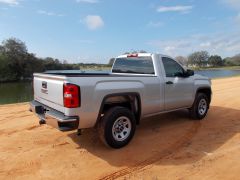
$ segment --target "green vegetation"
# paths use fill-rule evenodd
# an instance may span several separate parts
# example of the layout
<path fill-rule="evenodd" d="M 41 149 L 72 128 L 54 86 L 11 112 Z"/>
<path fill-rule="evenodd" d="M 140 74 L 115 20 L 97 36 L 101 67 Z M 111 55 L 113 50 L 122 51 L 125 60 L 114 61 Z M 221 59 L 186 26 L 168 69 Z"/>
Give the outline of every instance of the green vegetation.
<path fill-rule="evenodd" d="M 221 67 L 219 66 L 224 66 L 224 62 L 221 57 L 222 56 L 214 55 L 212 56 L 210 56 L 208 60 L 209 65 L 213 67 L 216 66 Z"/>
<path fill-rule="evenodd" d="M 94 64 L 96 63 L 89 64 L 85 64 L 81 63 L 77 64 L 69 64 L 66 60 L 60 61 L 61 60 L 50 58 L 52 57 L 42 58 L 36 57 L 35 54 L 29 53 L 25 44 L 25 43 L 18 39 L 14 38 L 10 38 L 2 42 L 0 46 L 0 82 L 4 82 L 17 81 L 27 79 L 31 79 L 34 72 L 43 72 L 49 70 L 70 70 L 89 69 L 99 70 L 109 68 L 109 65 L 103 64 Z"/>
<path fill-rule="evenodd" d="M 17 81 L 27 79 L 32 79 L 33 72 L 43 72 L 49 70 L 109 70 L 114 62 L 114 58 L 110 59 L 108 64 L 102 64 L 90 63 L 86 64 L 82 63 L 74 64 L 70 64 L 65 60 L 61 61 L 50 57 L 42 58 L 36 57 L 36 55 L 28 52 L 27 48 L 24 42 L 15 38 L 11 38 L 4 41 L 0 45 L 0 82 L 4 82 Z M 211 55 L 211 57 L 207 51 L 199 51 L 191 54 L 187 57 L 181 56 L 177 56 L 176 59 L 179 63 L 192 69 L 220 69 L 240 69 L 240 54 L 222 59 L 222 57 L 218 55 Z M 144 53 L 147 51 L 141 50 L 140 53 Z M 136 50 L 130 53 L 138 53 Z M 128 54 L 131 52 L 127 52 L 123 54 Z"/>
<path fill-rule="evenodd" d="M 228 70 L 240 69 L 240 54 L 238 54 L 232 57 L 229 57 L 222 59 L 222 57 L 218 55 L 211 55 L 206 51 L 197 51 L 192 53 L 188 56 L 177 56 L 175 57 L 176 61 L 177 61 L 184 66 L 188 67 L 195 70 L 202 70 L 209 69 L 207 70 L 214 69 L 230 69 Z M 141 53 L 141 52 L 145 53 L 147 51 L 142 50 L 140 51 L 126 52 L 123 54 L 128 54 Z M 114 58 L 111 58 L 109 61 L 109 65 L 110 65 L 114 62 Z"/>
<path fill-rule="evenodd" d="M 24 42 L 14 38 L 10 38 L 2 42 L 0 46 L 0 82 L 18 81 L 19 80 L 25 79 L 29 79 L 31 78 L 33 73 L 36 72 L 42 72 L 48 70 L 54 70 L 75 69 L 79 69 L 79 66 L 72 64 L 67 64 L 66 60 L 62 63 L 57 59 L 49 58 L 51 57 L 45 58 L 39 58 L 37 57 L 33 54 L 28 52 L 27 48 Z"/>
<path fill-rule="evenodd" d="M 92 71 L 90 70 L 99 71 L 110 70 L 112 66 L 111 64 L 104 64 L 88 63 L 89 64 L 83 63 L 79 63 L 76 65 L 79 65 L 80 69 L 84 71 Z"/>
<path fill-rule="evenodd" d="M 194 65 L 198 67 L 202 67 L 206 66 L 206 65 L 208 62 L 209 57 L 209 53 L 206 51 L 197 51 L 199 52 L 195 52 L 189 55 L 188 60 L 188 65 Z"/>
<path fill-rule="evenodd" d="M 179 56 L 176 57 L 176 59 L 179 63 L 192 69 L 201 70 L 208 69 L 240 69 L 240 54 L 236 55 L 232 57 L 229 57 L 222 59 L 222 57 L 218 55 L 211 55 L 211 57 L 207 51 L 198 51 L 191 54 L 187 57 Z"/>

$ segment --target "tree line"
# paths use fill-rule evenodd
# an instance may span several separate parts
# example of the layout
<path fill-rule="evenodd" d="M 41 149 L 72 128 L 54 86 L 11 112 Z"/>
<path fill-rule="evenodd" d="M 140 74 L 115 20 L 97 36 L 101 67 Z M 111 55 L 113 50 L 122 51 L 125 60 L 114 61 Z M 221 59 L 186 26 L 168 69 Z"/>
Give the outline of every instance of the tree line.
<path fill-rule="evenodd" d="M 91 69 L 95 70 L 100 69 L 110 68 L 114 61 L 114 57 L 110 59 L 108 64 L 102 64 L 90 63 L 86 64 L 84 63 L 70 64 L 65 60 L 61 61 L 50 57 L 42 58 L 36 57 L 36 55 L 32 53 L 28 52 L 27 47 L 24 42 L 18 39 L 14 38 L 10 38 L 3 41 L 0 45 L 0 82 L 17 81 L 23 79 L 31 79 L 34 72 L 43 72 L 49 70 L 68 70 Z M 193 53 L 186 57 L 182 56 L 177 56 L 176 60 L 183 65 L 192 68 L 190 67 L 202 68 L 209 67 L 232 66 L 240 66 L 240 54 L 222 59 L 222 57 L 218 55 L 211 55 L 211 57 L 207 51 L 199 51 Z M 144 53 L 147 51 L 141 50 L 140 53 Z M 138 53 L 136 50 L 130 53 Z M 131 52 L 127 52 L 123 54 L 128 54 Z"/>
<path fill-rule="evenodd" d="M 184 66 L 192 68 L 202 68 L 213 67 L 232 66 L 240 66 L 240 54 L 238 54 L 232 57 L 227 57 L 223 59 L 221 56 L 217 55 L 208 55 L 210 54 L 206 51 L 197 51 L 192 53 L 188 56 L 179 56 L 175 57 L 176 61 L 177 61 Z M 126 52 L 123 54 L 145 53 L 147 52 L 143 50 L 140 51 Z M 111 58 L 108 64 L 111 65 L 113 64 L 115 59 L 113 58 Z"/>
<path fill-rule="evenodd" d="M 0 82 L 6 82 L 17 81 L 25 79 L 31 79 L 34 72 L 42 72 L 50 70 L 73 70 L 88 69 L 98 67 L 102 68 L 110 65 L 102 64 L 90 63 L 86 64 L 82 63 L 70 64 L 66 60 L 60 61 L 59 59 L 55 59 L 50 57 L 42 58 L 36 57 L 36 55 L 28 52 L 27 47 L 24 42 L 18 39 L 14 38 L 10 38 L 3 41 L 0 45 Z"/>
<path fill-rule="evenodd" d="M 177 56 L 175 59 L 180 63 L 185 66 L 190 67 L 202 68 L 209 67 L 214 67 L 231 66 L 240 66 L 240 54 L 238 54 L 232 57 L 227 57 L 223 59 L 221 56 L 217 55 L 208 55 L 210 54 L 206 51 L 198 51 L 191 54 L 187 57 L 181 56 Z"/>
<path fill-rule="evenodd" d="M 75 69 L 79 69 L 79 66 L 72 64 L 68 64 L 67 61 L 60 62 L 58 59 L 50 58 L 52 57 L 42 58 L 36 57 L 34 53 L 29 53 L 25 44 L 25 43 L 18 39 L 14 38 L 9 38 L 11 39 L 4 40 L 0 46 L 0 82 L 18 81 L 19 80 L 24 79 L 31 78 L 33 73 L 36 72 L 43 72 L 47 70 L 54 70 Z"/>

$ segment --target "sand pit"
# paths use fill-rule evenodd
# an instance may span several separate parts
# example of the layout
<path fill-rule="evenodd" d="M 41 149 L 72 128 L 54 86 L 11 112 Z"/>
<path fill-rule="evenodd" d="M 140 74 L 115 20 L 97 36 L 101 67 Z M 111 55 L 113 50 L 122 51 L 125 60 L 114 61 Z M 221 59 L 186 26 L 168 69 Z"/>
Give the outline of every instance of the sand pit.
<path fill-rule="evenodd" d="M 202 121 L 193 121 L 189 119 L 187 111 L 180 111 L 157 116 L 149 119 L 143 120 L 137 130 L 132 142 L 125 148 L 118 150 L 105 147 L 100 141 L 96 132 L 92 129 L 83 131 L 83 135 L 78 137 L 75 131 L 67 132 L 61 132 L 46 125 L 39 126 L 37 117 L 28 111 L 28 103 L 18 104 L 0 106 L 0 179 L 113 179 L 117 178 L 122 179 L 233 179 L 239 179 L 240 173 L 240 77 L 229 78 L 213 80 L 213 98 L 210 110 L 206 118 Z"/>

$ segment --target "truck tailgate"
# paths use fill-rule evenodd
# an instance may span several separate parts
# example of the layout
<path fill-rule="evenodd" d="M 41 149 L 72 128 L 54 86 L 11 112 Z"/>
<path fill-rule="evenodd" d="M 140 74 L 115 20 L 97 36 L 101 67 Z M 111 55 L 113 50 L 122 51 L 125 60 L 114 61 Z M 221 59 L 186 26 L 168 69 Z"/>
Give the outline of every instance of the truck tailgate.
<path fill-rule="evenodd" d="M 57 76 L 46 74 L 34 74 L 34 98 L 39 102 L 44 104 L 45 105 L 64 113 L 63 95 L 63 86 L 65 78 L 64 76 Z"/>

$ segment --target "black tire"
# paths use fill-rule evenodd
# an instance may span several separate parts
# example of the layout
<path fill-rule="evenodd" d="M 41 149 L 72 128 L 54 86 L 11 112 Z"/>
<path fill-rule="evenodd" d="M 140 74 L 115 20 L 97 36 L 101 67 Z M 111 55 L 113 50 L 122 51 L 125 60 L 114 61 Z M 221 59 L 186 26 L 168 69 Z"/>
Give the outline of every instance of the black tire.
<path fill-rule="evenodd" d="M 198 93 L 195 98 L 195 100 L 192 107 L 189 109 L 190 115 L 192 119 L 199 120 L 203 119 L 206 115 L 208 111 L 209 107 L 209 100 L 206 94 L 202 93 Z M 206 105 L 206 110 L 205 108 L 202 107 L 205 107 L 205 106 L 201 107 L 201 104 L 199 103 L 202 103 Z"/>
<path fill-rule="evenodd" d="M 134 116 L 132 112 L 128 109 L 124 107 L 117 106 L 108 110 L 98 124 L 97 129 L 98 127 L 98 132 L 101 140 L 107 145 L 113 148 L 120 148 L 126 146 L 131 140 L 134 135 L 136 127 L 136 121 Z M 122 122 L 126 119 L 126 121 L 131 123 L 131 125 L 125 125 L 128 131 L 127 131 L 126 135 L 125 139 L 120 140 L 116 140 L 116 133 L 113 129 L 114 123 L 115 125 L 122 119 L 123 119 Z M 123 130 L 123 136 L 125 136 L 124 134 L 126 131 Z M 115 137 L 114 135 L 115 133 Z"/>
<path fill-rule="evenodd" d="M 39 125 L 47 124 L 46 123 L 46 121 L 42 119 L 39 120 Z"/>

